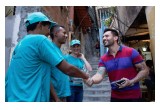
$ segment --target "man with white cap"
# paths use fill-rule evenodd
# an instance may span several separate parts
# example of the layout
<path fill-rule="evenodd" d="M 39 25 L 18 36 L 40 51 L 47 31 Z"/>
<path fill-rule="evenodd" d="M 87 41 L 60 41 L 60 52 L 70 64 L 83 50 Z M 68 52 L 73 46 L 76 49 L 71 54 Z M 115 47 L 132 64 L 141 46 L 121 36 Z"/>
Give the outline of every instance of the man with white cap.
<path fill-rule="evenodd" d="M 9 67 L 6 75 L 5 82 L 5 101 L 10 102 L 45 102 L 49 101 L 50 95 L 50 83 L 51 67 L 56 66 L 62 71 L 67 74 L 73 76 L 81 77 L 82 78 L 87 79 L 88 77 L 85 73 L 70 65 L 64 61 L 64 58 L 56 51 L 54 45 L 53 47 L 52 43 L 47 37 L 49 34 L 51 25 L 52 27 L 56 23 L 50 20 L 49 20 L 47 16 L 40 12 L 35 12 L 28 15 L 26 20 L 25 21 L 26 26 L 28 34 L 18 43 L 13 52 Z M 77 74 L 72 74 L 76 71 Z"/>

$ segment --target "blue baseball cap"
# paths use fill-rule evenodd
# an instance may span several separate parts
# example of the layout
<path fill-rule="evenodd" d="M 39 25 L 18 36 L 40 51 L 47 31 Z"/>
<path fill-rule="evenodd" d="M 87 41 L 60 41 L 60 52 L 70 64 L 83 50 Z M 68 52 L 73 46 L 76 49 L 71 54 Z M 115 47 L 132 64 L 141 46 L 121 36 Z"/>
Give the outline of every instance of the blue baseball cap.
<path fill-rule="evenodd" d="M 80 46 L 80 41 L 75 39 L 76 40 L 72 40 L 70 44 L 72 46 L 76 44 L 79 44 Z"/>
<path fill-rule="evenodd" d="M 47 21 L 51 23 L 51 27 L 57 24 L 57 23 L 50 20 L 49 19 L 48 17 L 41 12 L 35 12 L 28 14 L 28 15 L 26 19 L 25 18 L 26 27 L 31 24 L 38 22 Z M 28 21 L 28 22 L 27 23 L 27 21 Z"/>

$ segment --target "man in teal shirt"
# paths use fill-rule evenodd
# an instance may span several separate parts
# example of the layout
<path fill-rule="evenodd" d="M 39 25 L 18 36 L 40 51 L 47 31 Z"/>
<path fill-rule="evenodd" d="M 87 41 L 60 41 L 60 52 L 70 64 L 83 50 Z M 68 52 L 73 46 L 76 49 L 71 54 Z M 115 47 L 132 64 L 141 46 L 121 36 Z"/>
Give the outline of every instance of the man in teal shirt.
<path fill-rule="evenodd" d="M 66 101 L 66 97 L 71 95 L 70 88 L 69 80 L 69 76 L 60 71 L 57 67 L 53 67 L 52 70 L 51 77 L 51 81 L 53 85 L 56 92 L 57 97 L 58 96 L 57 98 L 56 95 L 54 100 L 57 101 L 61 101 L 65 102 Z M 65 43 L 68 37 L 68 36 L 63 26 L 62 26 L 57 25 L 52 28 L 51 29 L 50 35 L 54 46 L 59 53 L 63 56 L 64 56 L 61 50 L 60 51 L 61 45 Z"/>
<path fill-rule="evenodd" d="M 49 101 L 50 95 L 50 83 L 51 71 L 51 67 L 57 66 L 60 70 L 69 75 L 74 76 L 73 71 L 77 71 L 78 72 L 76 76 L 81 77 L 88 80 L 88 76 L 83 72 L 82 72 L 76 68 L 75 68 L 64 61 L 64 59 L 56 50 L 52 43 L 46 36 L 48 36 L 50 31 L 50 27 L 56 24 L 55 23 L 55 22 L 50 21 L 47 16 L 40 12 L 35 12 L 28 15 L 26 20 L 25 21 L 26 26 L 28 35 L 24 36 L 24 37 L 17 45 L 12 55 L 12 56 L 5 80 L 5 101 L 12 102 L 45 102 Z M 74 69 L 71 72 L 70 69 Z"/>

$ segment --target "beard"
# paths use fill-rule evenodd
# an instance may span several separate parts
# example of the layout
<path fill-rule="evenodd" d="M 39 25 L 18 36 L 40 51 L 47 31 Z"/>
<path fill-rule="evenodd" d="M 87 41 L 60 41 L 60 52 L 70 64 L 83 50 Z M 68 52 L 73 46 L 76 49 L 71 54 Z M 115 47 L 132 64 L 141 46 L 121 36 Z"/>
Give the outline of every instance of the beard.
<path fill-rule="evenodd" d="M 115 41 L 111 40 L 106 42 L 108 42 L 107 44 L 104 40 L 103 43 L 105 47 L 109 47 L 113 45 L 115 43 L 113 42 Z"/>

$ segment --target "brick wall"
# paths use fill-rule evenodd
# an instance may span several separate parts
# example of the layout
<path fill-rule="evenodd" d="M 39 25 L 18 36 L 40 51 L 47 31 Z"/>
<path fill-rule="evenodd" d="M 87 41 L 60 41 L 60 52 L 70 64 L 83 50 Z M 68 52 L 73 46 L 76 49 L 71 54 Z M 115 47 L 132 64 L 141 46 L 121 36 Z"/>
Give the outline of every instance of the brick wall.
<path fill-rule="evenodd" d="M 69 19 L 69 8 L 65 6 L 47 6 L 43 7 L 43 9 L 48 16 L 54 21 L 58 23 L 60 25 L 64 26 L 66 30 L 68 35 L 69 35 L 69 21 L 68 23 Z M 69 38 L 66 43 L 67 44 L 62 45 L 61 49 L 65 55 L 66 53 L 67 55 L 69 48 Z"/>

